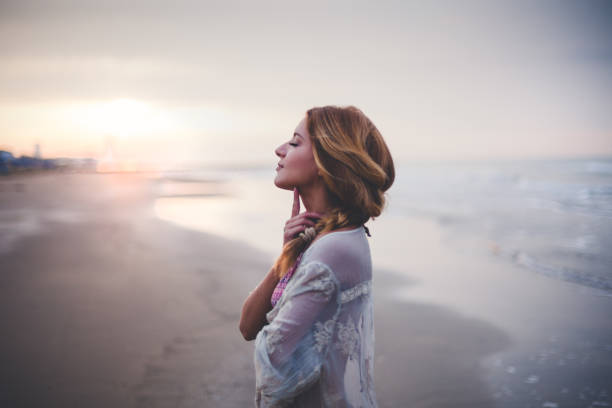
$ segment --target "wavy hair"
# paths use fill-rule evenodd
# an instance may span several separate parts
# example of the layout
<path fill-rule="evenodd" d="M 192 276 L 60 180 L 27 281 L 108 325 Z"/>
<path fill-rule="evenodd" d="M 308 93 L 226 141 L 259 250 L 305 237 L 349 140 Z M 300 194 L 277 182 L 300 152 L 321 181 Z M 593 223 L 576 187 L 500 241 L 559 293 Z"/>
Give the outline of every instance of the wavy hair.
<path fill-rule="evenodd" d="M 312 142 L 314 159 L 325 185 L 331 205 L 330 211 L 315 224 L 315 234 L 302 234 L 286 243 L 274 266 L 279 277 L 284 276 L 297 259 L 300 253 L 306 249 L 317 235 L 350 226 L 357 227 L 380 215 L 385 205 L 384 192 L 388 190 L 394 182 L 395 172 L 392 156 L 380 132 L 361 110 L 355 107 L 323 106 L 307 110 L 306 123 Z"/>

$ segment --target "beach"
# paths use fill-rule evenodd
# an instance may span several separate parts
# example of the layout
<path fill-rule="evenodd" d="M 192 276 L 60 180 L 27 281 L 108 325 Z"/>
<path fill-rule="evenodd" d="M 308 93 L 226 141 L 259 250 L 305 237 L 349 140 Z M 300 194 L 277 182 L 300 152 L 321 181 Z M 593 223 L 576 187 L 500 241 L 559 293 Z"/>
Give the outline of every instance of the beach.
<path fill-rule="evenodd" d="M 252 400 L 253 387 L 251 355 L 237 328 L 241 301 L 256 280 L 256 273 L 266 267 L 255 252 L 246 247 L 210 236 L 176 228 L 151 216 L 148 180 L 140 176 L 88 174 L 26 177 L 10 181 L 2 180 L 4 185 L 21 182 L 20 196 L 4 191 L 3 211 L 23 212 L 40 224 L 35 234 L 22 237 L 2 256 L 3 294 L 2 320 L 5 325 L 0 347 L 2 359 L 2 406 L 81 406 L 96 407 L 205 406 L 244 406 Z"/>
<path fill-rule="evenodd" d="M 239 233 L 223 235 L 171 222 L 159 216 L 160 195 L 182 195 L 160 190 L 157 175 L 133 173 L 103 174 L 27 174 L 0 178 L 0 256 L 3 335 L 0 339 L 0 407 L 252 407 L 254 390 L 253 343 L 244 341 L 237 328 L 242 302 L 271 266 L 271 255 L 265 248 L 281 247 L 273 231 L 262 231 L 263 249 L 239 238 Z M 392 221 L 381 218 L 373 222 L 371 240 L 374 268 L 375 331 L 375 381 L 379 407 L 612 407 L 612 390 L 607 381 L 612 374 L 612 298 L 585 291 L 573 284 L 530 273 L 493 255 L 474 255 L 470 240 L 459 240 L 431 221 L 415 218 L 402 226 L 403 235 L 383 236 L 394 228 Z M 404 251 L 403 270 L 394 270 L 395 263 L 385 261 L 394 245 Z M 211 189 L 197 199 L 223 195 Z M 256 239 L 259 228 L 248 229 Z"/>

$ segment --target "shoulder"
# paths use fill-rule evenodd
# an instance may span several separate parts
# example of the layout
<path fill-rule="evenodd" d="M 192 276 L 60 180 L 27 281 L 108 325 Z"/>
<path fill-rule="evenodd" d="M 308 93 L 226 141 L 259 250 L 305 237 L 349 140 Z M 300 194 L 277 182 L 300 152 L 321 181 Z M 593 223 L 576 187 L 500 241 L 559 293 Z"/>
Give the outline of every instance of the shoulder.
<path fill-rule="evenodd" d="M 368 271 L 371 267 L 370 248 L 363 227 L 355 229 L 349 229 L 340 231 L 333 231 L 320 237 L 311 244 L 304 256 L 303 262 L 317 261 L 327 265 L 335 274 L 340 281 L 343 281 L 347 273 L 362 275 Z"/>
<path fill-rule="evenodd" d="M 363 238 L 359 230 L 351 229 L 346 229 L 344 230 L 335 230 L 319 236 L 313 241 L 308 249 L 310 253 L 309 258 L 316 258 L 327 253 L 341 253 L 345 255 L 356 250 L 359 246 L 359 244 Z M 324 262 L 329 264 L 329 262 L 322 261 Z"/>
<path fill-rule="evenodd" d="M 350 226 L 346 227 L 345 227 L 331 231 L 330 231 L 326 233 L 317 235 L 313 242 L 313 243 L 325 236 L 339 232 L 354 230 L 357 228 Z"/>

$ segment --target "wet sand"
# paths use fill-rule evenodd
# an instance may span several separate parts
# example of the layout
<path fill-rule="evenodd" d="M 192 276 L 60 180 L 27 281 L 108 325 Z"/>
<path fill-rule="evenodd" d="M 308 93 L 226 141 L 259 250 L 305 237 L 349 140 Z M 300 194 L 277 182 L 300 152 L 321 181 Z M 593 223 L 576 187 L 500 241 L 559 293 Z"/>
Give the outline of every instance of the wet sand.
<path fill-rule="evenodd" d="M 183 229 L 157 219 L 152 212 L 155 185 L 147 176 L 131 174 L 68 174 L 10 177 L 0 178 L 0 263 L 2 272 L 0 320 L 4 326 L 0 340 L 0 406 L 33 407 L 252 407 L 254 384 L 252 356 L 253 344 L 243 340 L 237 328 L 242 301 L 270 267 L 269 256 L 245 244 L 204 233 Z M 520 351 L 509 328 L 456 311 L 450 307 L 395 296 L 398 287 L 412 288 L 417 283 L 383 268 L 375 270 L 376 390 L 380 407 L 479 407 L 510 406 L 505 391 L 507 363 L 514 357 L 518 361 L 536 348 Z M 603 361 L 586 367 L 593 384 L 609 371 L 610 352 L 602 349 Z M 520 406 L 544 406 L 533 397 Z M 592 330 L 597 333 L 609 333 L 597 322 Z M 415 264 L 428 265 L 428 259 L 418 259 Z"/>

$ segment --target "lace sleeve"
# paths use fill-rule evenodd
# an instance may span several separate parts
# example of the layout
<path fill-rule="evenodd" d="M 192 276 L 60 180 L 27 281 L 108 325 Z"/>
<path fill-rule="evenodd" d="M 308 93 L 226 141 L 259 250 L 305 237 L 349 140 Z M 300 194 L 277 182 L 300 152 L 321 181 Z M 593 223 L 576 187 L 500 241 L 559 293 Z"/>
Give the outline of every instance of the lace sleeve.
<path fill-rule="evenodd" d="M 328 266 L 320 262 L 309 262 L 298 269 L 286 288 L 286 292 L 276 307 L 268 315 L 269 324 L 259 332 L 255 341 L 255 353 L 256 385 L 258 406 L 284 406 L 291 403 L 292 398 L 304 390 L 319 378 L 321 366 L 321 350 L 317 348 L 312 329 L 322 311 L 327 307 L 334 307 L 339 285 Z"/>

